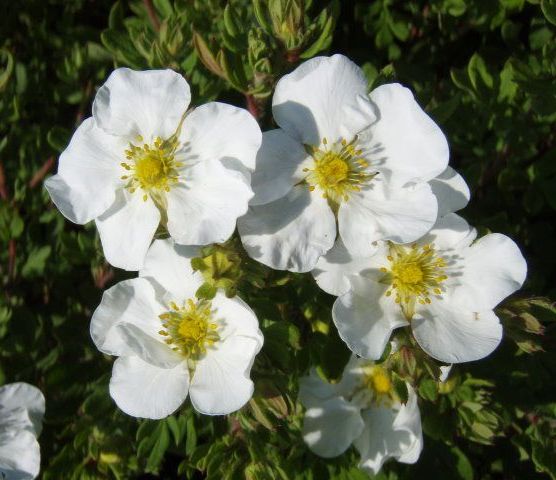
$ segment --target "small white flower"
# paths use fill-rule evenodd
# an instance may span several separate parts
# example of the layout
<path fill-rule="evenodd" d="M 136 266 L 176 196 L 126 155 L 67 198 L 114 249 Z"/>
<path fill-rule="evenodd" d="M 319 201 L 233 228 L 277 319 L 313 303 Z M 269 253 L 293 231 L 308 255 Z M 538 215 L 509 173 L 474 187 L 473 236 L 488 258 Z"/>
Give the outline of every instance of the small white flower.
<path fill-rule="evenodd" d="M 46 186 L 53 201 L 67 219 L 80 224 L 95 220 L 107 260 L 115 266 L 129 270 L 139 270 L 158 226 L 162 224 L 177 243 L 188 245 L 201 245 L 225 241 L 234 231 L 237 218 L 246 212 L 248 201 L 253 195 L 250 185 L 250 170 L 254 169 L 256 153 L 261 143 L 261 132 L 255 119 L 245 110 L 217 102 L 205 104 L 186 114 L 191 99 L 189 86 L 182 76 L 170 70 L 137 71 L 121 68 L 114 71 L 97 93 L 93 106 L 93 116 L 85 120 L 76 131 L 68 147 L 60 156 L 58 174 L 46 180 Z"/>
<path fill-rule="evenodd" d="M 393 330 L 399 327 L 411 325 L 414 337 L 424 351 L 441 362 L 458 363 L 480 359 L 490 354 L 498 345 L 502 336 L 502 327 L 493 310 L 502 300 L 522 286 L 526 276 L 526 263 L 517 245 L 505 235 L 489 234 L 474 242 L 477 233 L 464 219 L 452 213 L 440 218 L 434 228 L 424 237 L 413 244 L 397 245 L 390 242 L 381 242 L 374 253 L 358 263 L 339 246 L 320 265 L 316 277 L 319 284 L 329 290 L 340 294 L 333 307 L 333 319 L 341 337 L 352 351 L 365 358 L 374 359 L 380 358 Z M 343 279 L 334 282 L 330 280 L 329 268 Z M 350 288 L 345 292 L 346 280 Z"/>
<path fill-rule="evenodd" d="M 10 480 L 22 480 L 33 479 L 38 476 L 40 468 L 40 448 L 37 440 L 42 428 L 42 421 L 45 410 L 45 400 L 43 394 L 35 387 L 25 383 L 13 383 L 0 387 L 0 478 Z"/>
<path fill-rule="evenodd" d="M 157 419 L 171 415 L 184 401 L 188 394 L 195 409 L 204 414 L 227 414 L 241 408 L 252 396 L 253 384 L 249 377 L 254 358 L 261 348 L 263 341 L 256 316 L 246 303 L 237 297 L 231 299 L 219 292 L 211 301 L 195 299 L 195 292 L 204 281 L 201 275 L 192 270 L 190 260 L 198 254 L 197 248 L 177 245 L 170 240 L 156 240 L 150 248 L 138 278 L 121 282 L 104 293 L 101 303 L 94 313 L 91 323 L 91 337 L 101 352 L 119 357 L 114 364 L 110 387 L 111 396 L 123 411 L 132 416 Z"/>
<path fill-rule="evenodd" d="M 320 379 L 314 371 L 307 377 L 301 380 L 300 399 L 306 408 L 303 429 L 303 439 L 315 454 L 327 458 L 338 456 L 344 452 L 353 444 L 361 456 L 359 467 L 371 474 L 377 474 L 386 460 L 393 458 L 402 463 L 414 463 L 418 460 L 423 444 L 420 415 L 415 392 L 408 386 L 409 397 L 405 405 L 400 402 L 394 390 L 389 374 L 384 368 L 369 361 L 352 356 L 345 370 L 341 381 L 335 385 L 329 384 Z"/>
<path fill-rule="evenodd" d="M 440 129 L 419 107 L 410 91 L 398 84 L 382 85 L 367 95 L 367 82 L 361 69 L 341 54 L 330 57 L 318 57 L 307 61 L 278 82 L 273 99 L 273 116 L 281 128 L 264 133 L 252 184 L 255 195 L 248 213 L 238 221 L 238 226 L 244 246 L 251 257 L 273 268 L 302 272 L 311 270 L 319 258 L 333 246 L 338 225 L 339 236 L 354 255 L 365 253 L 374 240 L 387 239 L 399 243 L 413 241 L 426 233 L 437 219 L 437 202 L 428 182 L 446 169 L 449 154 L 447 142 Z"/>

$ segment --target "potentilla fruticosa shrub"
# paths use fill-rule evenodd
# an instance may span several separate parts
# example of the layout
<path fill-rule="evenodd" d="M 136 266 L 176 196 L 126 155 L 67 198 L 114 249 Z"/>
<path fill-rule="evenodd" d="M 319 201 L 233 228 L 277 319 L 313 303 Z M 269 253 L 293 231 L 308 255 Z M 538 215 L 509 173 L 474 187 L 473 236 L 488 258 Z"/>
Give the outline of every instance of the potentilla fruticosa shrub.
<path fill-rule="evenodd" d="M 313 479 L 500 478 L 556 477 L 556 419 L 554 338 L 556 266 L 553 213 L 556 203 L 556 4 L 553 0 L 317 2 L 306 0 L 166 0 L 75 2 L 31 0 L 6 7 L 0 26 L 0 192 L 2 302 L 0 310 L 0 466 L 2 478 L 88 479 L 105 478 Z"/>

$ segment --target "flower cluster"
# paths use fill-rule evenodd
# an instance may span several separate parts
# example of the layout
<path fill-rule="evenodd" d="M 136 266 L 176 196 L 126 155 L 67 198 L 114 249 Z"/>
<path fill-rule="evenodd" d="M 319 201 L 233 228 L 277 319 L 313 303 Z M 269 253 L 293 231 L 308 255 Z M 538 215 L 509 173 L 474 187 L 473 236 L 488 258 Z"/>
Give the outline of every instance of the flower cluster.
<path fill-rule="evenodd" d="M 245 110 L 215 102 L 189 109 L 190 89 L 184 78 L 171 70 L 138 72 L 123 68 L 114 71 L 96 94 L 92 117 L 83 122 L 60 158 L 58 173 L 45 184 L 53 201 L 68 219 L 79 224 L 95 220 L 107 260 L 114 266 L 139 271 L 138 277 L 118 283 L 106 291 L 91 320 L 91 335 L 100 352 L 116 356 L 109 391 L 120 409 L 132 416 L 159 419 L 171 414 L 189 397 L 196 411 L 207 414 L 228 414 L 242 407 L 254 393 L 249 371 L 264 342 L 255 314 L 228 283 L 211 282 L 211 295 L 202 295 L 207 266 L 199 259 L 200 246 L 227 241 L 237 227 L 246 255 L 273 269 L 312 273 L 321 289 L 338 297 L 331 312 L 338 332 L 353 354 L 339 383 L 331 386 L 313 373 L 302 381 L 300 399 L 306 408 L 303 436 L 311 450 L 324 457 L 339 455 L 353 444 L 361 455 L 360 467 L 376 474 L 390 456 L 405 464 L 417 461 L 423 444 L 417 396 L 409 385 L 407 402 L 403 402 L 393 387 L 390 372 L 379 362 L 394 330 L 409 325 L 416 342 L 430 356 L 444 363 L 466 362 L 488 356 L 500 342 L 503 330 L 493 309 L 525 282 L 526 264 L 516 244 L 504 235 L 490 234 L 476 240 L 477 232 L 455 213 L 466 205 L 471 195 L 464 179 L 448 165 L 449 151 L 445 135 L 416 102 L 410 90 L 398 84 L 385 84 L 367 94 L 367 81 L 361 69 L 342 55 L 312 58 L 277 82 L 271 108 L 278 128 L 262 134 L 255 119 Z"/>

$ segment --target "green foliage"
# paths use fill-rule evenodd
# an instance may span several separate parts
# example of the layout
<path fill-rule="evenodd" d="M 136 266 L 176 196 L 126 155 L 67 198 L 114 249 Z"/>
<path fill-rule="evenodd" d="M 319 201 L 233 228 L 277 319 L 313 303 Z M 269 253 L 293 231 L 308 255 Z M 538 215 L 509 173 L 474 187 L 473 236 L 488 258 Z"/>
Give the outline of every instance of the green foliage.
<path fill-rule="evenodd" d="M 378 479 L 426 478 L 438 474 L 454 479 L 556 477 L 556 408 L 553 385 L 556 376 L 555 335 L 556 310 L 549 298 L 556 298 L 556 259 L 554 215 L 556 208 L 556 4 L 553 0 L 397 0 L 312 2 L 308 0 L 167 0 L 139 1 L 31 0 L 6 4 L 0 22 L 0 236 L 0 381 L 25 380 L 42 388 L 47 400 L 47 415 L 41 439 L 43 479 L 127 479 L 151 472 L 156 478 L 271 479 L 367 479 L 356 467 L 357 457 L 352 449 L 337 459 L 324 460 L 310 453 L 301 441 L 302 408 L 297 400 L 298 379 L 314 366 L 322 377 L 337 382 L 349 355 L 332 324 L 330 310 L 333 299 L 319 290 L 310 276 L 271 271 L 247 259 L 236 237 L 223 246 L 208 247 L 192 265 L 206 277 L 202 295 L 209 297 L 217 287 L 238 294 L 256 310 L 266 341 L 253 367 L 256 395 L 244 409 L 228 417 L 199 416 L 187 401 L 177 413 L 162 421 L 137 420 L 119 412 L 107 392 L 112 360 L 99 353 L 89 338 L 88 323 L 104 289 L 130 275 L 106 265 L 93 224 L 81 228 L 66 222 L 50 202 L 42 184 L 78 124 L 89 115 L 94 92 L 116 65 L 139 69 L 172 68 L 184 74 L 192 86 L 195 105 L 215 98 L 249 108 L 265 130 L 272 127 L 270 99 L 276 81 L 308 57 L 340 51 L 363 66 L 371 87 L 394 80 L 408 85 L 446 133 L 451 145 L 451 164 L 467 178 L 473 197 L 464 214 L 476 227 L 507 233 L 522 246 L 530 268 L 525 290 L 498 308 L 506 333 L 502 346 L 485 361 L 455 366 L 447 383 L 438 383 L 439 365 L 419 350 L 406 331 L 397 337 L 401 349 L 389 360 L 401 398 L 405 379 L 418 387 L 426 445 L 418 465 L 386 464 Z"/>

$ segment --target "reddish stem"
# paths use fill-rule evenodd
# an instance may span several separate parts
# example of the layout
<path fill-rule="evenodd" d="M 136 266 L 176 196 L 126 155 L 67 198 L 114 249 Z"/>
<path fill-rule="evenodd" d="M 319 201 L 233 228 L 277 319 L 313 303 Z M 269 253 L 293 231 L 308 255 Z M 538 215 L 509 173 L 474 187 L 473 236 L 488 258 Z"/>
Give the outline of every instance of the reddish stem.
<path fill-rule="evenodd" d="M 108 282 L 114 277 L 114 271 L 106 262 L 97 272 L 94 276 L 94 282 L 96 287 L 103 290 Z"/>
<path fill-rule="evenodd" d="M 152 0 L 144 0 L 144 3 L 147 13 L 152 24 L 154 29 L 158 32 L 160 29 L 160 22 L 158 18 L 152 2 Z"/>
<path fill-rule="evenodd" d="M 246 93 L 245 97 L 248 111 L 252 114 L 254 118 L 258 120 L 261 116 L 261 113 L 259 107 L 256 100 L 252 95 Z"/>
<path fill-rule="evenodd" d="M 5 201 L 9 201 L 9 192 L 6 183 L 6 179 L 4 171 L 3 165 L 4 164 L 0 163 L 0 198 Z"/>
<path fill-rule="evenodd" d="M 8 278 L 13 278 L 14 276 L 15 267 L 16 259 L 16 240 L 14 239 L 10 239 L 8 243 Z"/>
<path fill-rule="evenodd" d="M 295 63 L 299 62 L 300 58 L 300 49 L 290 49 L 292 50 L 287 50 L 285 53 L 285 58 L 287 62 L 291 63 Z"/>
<path fill-rule="evenodd" d="M 55 161 L 54 157 L 49 157 L 43 164 L 40 168 L 33 176 L 29 182 L 29 188 L 33 189 L 40 184 L 48 172 L 53 168 Z"/>

